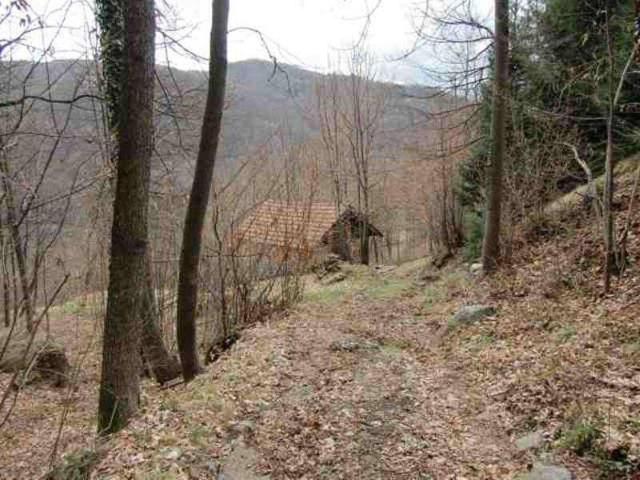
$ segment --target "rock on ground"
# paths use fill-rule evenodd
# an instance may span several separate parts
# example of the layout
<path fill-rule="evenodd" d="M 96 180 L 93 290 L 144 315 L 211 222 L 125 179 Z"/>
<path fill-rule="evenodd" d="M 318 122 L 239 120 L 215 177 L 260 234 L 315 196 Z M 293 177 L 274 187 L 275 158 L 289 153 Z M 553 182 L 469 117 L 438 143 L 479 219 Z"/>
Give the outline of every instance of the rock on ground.
<path fill-rule="evenodd" d="M 237 443 L 232 452 L 226 460 L 221 473 L 218 475 L 217 480 L 269 480 L 270 477 L 256 474 L 254 469 L 259 460 L 258 453 L 253 449 L 247 446 L 243 442 Z"/>
<path fill-rule="evenodd" d="M 545 440 L 543 431 L 535 431 L 525 435 L 521 437 L 516 440 L 516 446 L 519 451 L 535 450 L 539 448 L 543 445 Z"/>
<path fill-rule="evenodd" d="M 31 366 L 29 378 L 23 381 L 32 382 L 40 379 L 51 381 L 57 387 L 62 387 L 66 385 L 70 365 L 63 347 L 48 339 L 36 338 L 32 341 L 27 331 L 12 335 L 0 360 L 0 372 L 9 373 L 27 369 Z M 0 335 L 0 354 L 7 341 L 6 336 Z"/>
<path fill-rule="evenodd" d="M 573 477 L 570 471 L 563 467 L 549 465 L 535 464 L 532 470 L 521 479 L 524 480 L 572 480 Z"/>
<path fill-rule="evenodd" d="M 487 317 L 495 315 L 496 311 L 495 307 L 487 305 L 471 305 L 469 306 L 465 306 L 459 309 L 457 313 L 453 316 L 450 323 L 452 327 L 454 327 L 462 324 L 467 325 L 473 324 L 485 319 Z"/>
<path fill-rule="evenodd" d="M 470 272 L 473 274 L 478 274 L 482 273 L 483 267 L 482 263 L 472 263 L 470 267 Z"/>

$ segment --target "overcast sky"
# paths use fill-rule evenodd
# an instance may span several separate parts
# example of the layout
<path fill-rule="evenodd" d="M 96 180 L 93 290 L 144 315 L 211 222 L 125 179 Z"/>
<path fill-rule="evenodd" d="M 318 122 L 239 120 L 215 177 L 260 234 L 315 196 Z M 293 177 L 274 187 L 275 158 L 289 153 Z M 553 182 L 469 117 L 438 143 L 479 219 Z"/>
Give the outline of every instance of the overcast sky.
<path fill-rule="evenodd" d="M 261 31 L 270 50 L 281 62 L 299 65 L 309 69 L 325 71 L 336 65 L 337 59 L 359 40 L 367 23 L 367 14 L 378 5 L 371 17 L 366 43 L 368 49 L 377 59 L 379 76 L 389 80 L 408 82 L 422 82 L 421 75 L 413 64 L 429 62 L 429 50 L 425 50 L 411 60 L 399 62 L 395 59 L 411 48 L 416 39 L 415 31 L 420 11 L 428 0 L 231 0 L 230 30 L 246 27 Z M 65 18 L 63 31 L 49 28 L 46 35 L 39 34 L 37 40 L 44 46 L 55 34 L 54 57 L 61 58 L 76 57 L 84 54 L 92 36 L 89 27 L 92 23 L 92 0 L 29 0 L 33 11 L 50 26 L 59 25 L 61 18 Z M 159 6 L 164 2 L 173 8 L 162 25 L 191 52 L 203 57 L 208 56 L 208 40 L 211 21 L 211 0 L 156 0 Z M 231 62 L 254 58 L 268 59 L 267 50 L 256 34 L 245 31 L 236 31 L 230 34 L 229 55 Z M 206 62 L 199 61 L 183 52 L 172 52 L 169 59 L 174 66 L 187 69 L 205 69 Z M 485 17 L 491 13 L 491 0 L 476 0 L 478 12 Z M 164 51 L 158 51 L 158 61 L 166 63 Z M 0 38 L 7 38 L 9 32 L 0 32 Z"/>

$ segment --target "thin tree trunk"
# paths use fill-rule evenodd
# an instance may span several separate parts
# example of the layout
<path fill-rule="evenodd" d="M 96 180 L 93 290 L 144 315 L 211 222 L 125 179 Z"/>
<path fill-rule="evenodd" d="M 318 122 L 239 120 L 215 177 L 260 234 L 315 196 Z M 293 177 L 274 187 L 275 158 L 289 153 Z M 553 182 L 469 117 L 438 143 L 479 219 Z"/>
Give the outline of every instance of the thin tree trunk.
<path fill-rule="evenodd" d="M 368 225 L 369 219 L 369 208 L 368 187 L 367 183 L 363 189 L 363 205 L 364 213 L 361 212 L 360 214 L 362 218 L 361 225 L 361 263 L 364 265 L 370 265 L 369 231 Z M 366 175 L 364 178 L 366 179 Z"/>
<path fill-rule="evenodd" d="M 487 184 L 486 217 L 483 245 L 482 260 L 484 271 L 488 273 L 496 269 L 499 262 L 500 252 L 500 231 L 503 165 L 505 152 L 506 118 L 506 106 L 508 97 L 509 69 L 509 0 L 495 0 L 495 72 L 492 119 L 492 138 L 493 144 L 491 162 L 488 169 Z"/>
<path fill-rule="evenodd" d="M 213 0 L 213 18 L 210 42 L 210 59 L 208 92 L 194 177 L 184 226 L 180 265 L 177 307 L 177 337 L 185 382 L 192 380 L 201 370 L 197 352 L 196 329 L 196 315 L 198 292 L 198 275 L 204 220 L 209 199 L 222 122 L 226 87 L 227 59 L 227 38 L 229 7 L 229 0 Z"/>
<path fill-rule="evenodd" d="M 4 327 L 9 328 L 11 324 L 11 300 L 10 293 L 9 274 L 7 266 L 7 241 L 4 229 L 4 225 L 0 214 L 0 259 L 1 263 L 2 285 L 3 311 Z"/>
<path fill-rule="evenodd" d="M 31 333 L 33 329 L 34 314 L 31 293 L 28 280 L 27 263 L 23 240 L 18 223 L 18 217 L 13 188 L 10 182 L 10 175 L 7 158 L 0 159 L 0 172 L 3 178 L 2 182 L 7 213 L 7 222 L 10 233 L 10 241 L 12 245 L 17 266 L 18 280 L 19 278 L 22 298 L 22 303 L 21 308 L 25 315 L 25 322 L 27 331 Z"/>
<path fill-rule="evenodd" d="M 608 85 L 609 89 L 607 125 L 607 137 L 605 167 L 605 177 L 603 197 L 604 240 L 605 252 L 603 273 L 604 293 L 610 292 L 611 277 L 615 266 L 615 259 L 614 226 L 612 207 L 614 191 L 614 170 L 615 162 L 613 146 L 613 131 L 615 99 L 614 74 L 614 56 L 610 27 L 610 13 L 607 8 L 607 22 L 606 26 L 607 30 L 607 43 L 609 67 L 608 70 Z"/>
<path fill-rule="evenodd" d="M 154 0 L 130 0 L 125 3 L 124 17 L 125 29 L 125 62 L 123 76 L 122 110 L 119 123 L 117 177 L 111 238 L 110 273 L 104 330 L 102 372 L 100 388 L 98 429 L 101 434 L 116 432 L 125 426 L 138 410 L 139 398 L 140 353 L 142 325 L 141 313 L 146 275 L 145 259 L 148 239 L 147 217 L 149 196 L 150 164 L 153 148 L 153 99 L 155 56 L 155 21 Z"/>
<path fill-rule="evenodd" d="M 615 223 L 612 208 L 615 187 L 614 182 L 615 159 L 614 152 L 614 129 L 615 113 L 626 77 L 634 61 L 637 57 L 639 49 L 638 43 L 634 44 L 633 50 L 622 72 L 616 89 L 614 83 L 614 58 L 613 43 L 610 31 L 610 14 L 607 10 L 607 42 L 609 62 L 608 80 L 609 84 L 609 95 L 607 125 L 607 138 L 605 168 L 605 180 L 603 204 L 603 208 L 605 255 L 603 273 L 604 292 L 609 293 L 611 285 L 611 277 L 617 265 L 620 270 L 624 269 L 625 258 L 619 258 L 615 240 Z M 636 27 L 640 28 L 640 18 L 636 17 Z M 636 3 L 637 14 L 640 10 L 639 3 Z"/>
<path fill-rule="evenodd" d="M 148 253 L 145 259 L 145 277 L 142 312 L 143 329 L 142 338 L 142 351 L 144 359 L 149 365 L 154 377 L 159 384 L 164 384 L 179 377 L 181 373 L 181 367 L 177 358 L 171 355 L 164 343 L 161 330 L 157 321 L 158 317 L 158 310 L 154 292 L 151 270 L 151 263 Z"/>

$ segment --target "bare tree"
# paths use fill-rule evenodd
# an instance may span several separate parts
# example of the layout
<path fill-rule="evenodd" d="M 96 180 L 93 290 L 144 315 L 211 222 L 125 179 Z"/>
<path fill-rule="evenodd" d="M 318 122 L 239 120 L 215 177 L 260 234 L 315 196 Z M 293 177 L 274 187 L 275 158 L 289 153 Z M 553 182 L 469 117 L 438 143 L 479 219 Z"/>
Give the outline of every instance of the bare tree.
<path fill-rule="evenodd" d="M 213 0 L 213 15 L 210 42 L 210 56 L 208 92 L 201 132 L 200 143 L 192 187 L 184 226 L 180 264 L 177 307 L 177 338 L 185 381 L 191 381 L 201 370 L 197 350 L 196 327 L 196 315 L 198 300 L 198 274 L 202 243 L 204 220 L 209 200 L 222 123 L 225 100 L 227 65 L 227 39 L 229 8 L 229 0 Z"/>
<path fill-rule="evenodd" d="M 340 80 L 337 74 L 333 73 L 325 76 L 316 87 L 316 97 L 321 139 L 325 153 L 324 157 L 328 168 L 332 194 L 336 209 L 336 214 L 340 216 L 345 206 L 345 201 L 348 195 L 348 181 L 346 165 L 344 164 L 345 142 L 343 135 L 340 108 L 341 97 Z M 338 225 L 336 241 L 331 244 L 336 245 L 338 251 L 333 252 L 346 261 L 351 261 L 352 257 L 347 237 L 346 226 Z"/>
<path fill-rule="evenodd" d="M 501 215 L 503 167 L 506 143 L 506 124 L 509 83 L 509 0 L 495 0 L 495 70 L 492 117 L 492 152 L 487 177 L 487 193 L 485 213 L 485 225 L 482 256 L 483 270 L 488 273 L 492 271 L 498 266 L 500 251 L 500 227 Z"/>
<path fill-rule="evenodd" d="M 131 1 L 127 0 L 124 10 L 125 42 L 124 48 L 126 60 L 122 77 L 124 88 L 119 124 L 117 177 L 111 238 L 110 274 L 104 331 L 102 372 L 100 388 L 98 430 L 103 434 L 115 432 L 123 428 L 139 408 L 140 347 L 142 326 L 141 315 L 146 274 L 145 258 L 147 251 L 148 228 L 147 221 L 151 156 L 153 149 L 153 95 L 155 63 L 155 19 L 154 0 Z"/>
<path fill-rule="evenodd" d="M 605 165 L 605 176 L 603 198 L 603 226 L 605 253 L 603 272 L 604 293 L 608 293 L 611 285 L 611 277 L 617 266 L 619 270 L 623 269 L 624 258 L 620 258 L 615 239 L 615 221 L 612 209 L 614 194 L 614 179 L 615 157 L 614 146 L 615 112 L 618 106 L 624 82 L 629 71 L 638 54 L 639 44 L 636 42 L 622 72 L 617 87 L 615 83 L 615 70 L 614 43 L 611 32 L 611 11 L 607 7 L 606 12 L 606 29 L 608 64 L 608 101 L 607 124 L 607 135 Z M 636 12 L 640 12 L 640 6 L 636 3 Z M 637 16 L 635 26 L 640 27 Z"/>
<path fill-rule="evenodd" d="M 343 113 L 344 133 L 353 163 L 357 185 L 357 198 L 361 221 L 359 236 L 360 240 L 360 259 L 362 264 L 368 265 L 370 261 L 368 224 L 370 220 L 371 164 L 374 151 L 374 143 L 382 123 L 386 100 L 385 93 L 382 88 L 375 84 L 375 73 L 373 69 L 373 61 L 366 53 L 356 50 L 353 54 L 350 67 L 351 71 L 347 82 L 346 95 L 346 101 L 348 105 Z"/>

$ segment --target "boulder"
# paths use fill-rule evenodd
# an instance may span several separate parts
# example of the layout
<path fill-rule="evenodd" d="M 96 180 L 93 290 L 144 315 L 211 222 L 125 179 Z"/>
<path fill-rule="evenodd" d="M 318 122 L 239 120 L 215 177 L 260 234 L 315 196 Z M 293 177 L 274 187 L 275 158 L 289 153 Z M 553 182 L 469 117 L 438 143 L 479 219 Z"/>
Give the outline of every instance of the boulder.
<path fill-rule="evenodd" d="M 531 471 L 526 474 L 522 477 L 522 480 L 572 480 L 573 476 L 569 470 L 561 466 L 545 465 L 538 463 L 534 465 Z"/>
<path fill-rule="evenodd" d="M 452 328 L 460 325 L 470 325 L 476 323 L 496 314 L 496 310 L 495 307 L 488 305 L 471 305 L 463 307 L 454 315 L 449 323 Z"/>
<path fill-rule="evenodd" d="M 520 451 L 535 450 L 543 446 L 545 441 L 544 432 L 540 431 L 535 431 L 527 434 L 517 439 L 515 443 L 516 444 L 516 448 Z"/>
<path fill-rule="evenodd" d="M 474 263 L 470 265 L 470 273 L 471 273 L 475 275 L 479 275 L 482 273 L 483 269 L 483 264 L 481 263 Z"/>
<path fill-rule="evenodd" d="M 30 335 L 26 332 L 18 332 L 10 336 L 8 344 L 4 350 L 7 337 L 0 335 L 0 372 L 11 373 L 29 369 L 29 378 L 25 378 L 21 381 L 28 383 L 40 380 L 51 381 L 55 387 L 62 387 L 66 385 L 70 366 L 64 348 L 51 340 L 37 337 L 32 341 Z"/>

